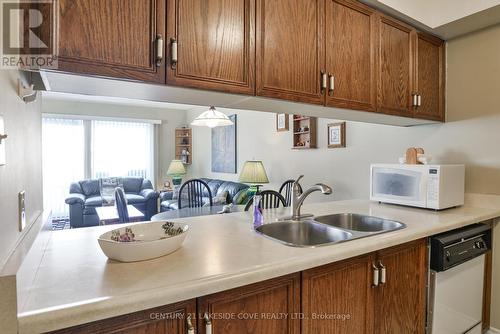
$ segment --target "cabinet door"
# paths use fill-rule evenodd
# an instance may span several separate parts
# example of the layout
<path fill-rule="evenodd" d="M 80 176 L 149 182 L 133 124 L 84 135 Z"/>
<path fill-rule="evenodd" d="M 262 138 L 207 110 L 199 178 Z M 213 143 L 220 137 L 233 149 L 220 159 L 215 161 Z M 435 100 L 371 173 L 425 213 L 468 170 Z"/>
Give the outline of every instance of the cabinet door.
<path fill-rule="evenodd" d="M 59 0 L 57 5 L 59 13 L 58 28 L 58 44 L 59 70 L 94 75 L 115 77 L 162 83 L 165 83 L 165 69 L 163 63 L 157 64 L 157 35 L 165 36 L 165 0 Z"/>
<path fill-rule="evenodd" d="M 170 0 L 168 4 L 168 50 L 167 79 L 168 84 L 236 93 L 254 94 L 255 42 L 255 0 Z M 172 38 L 177 41 L 177 59 L 173 58 L 173 48 L 174 44 Z"/>
<path fill-rule="evenodd" d="M 324 69 L 324 45 L 323 40 L 324 30 L 324 0 L 257 0 L 256 67 L 257 95 L 309 103 L 322 104 L 324 98 L 321 86 L 321 73 Z"/>
<path fill-rule="evenodd" d="M 300 273 L 286 276 L 207 296 L 198 299 L 198 306 L 199 318 L 198 323 L 199 333 L 204 334 L 212 333 L 223 334 L 246 333 L 273 334 L 300 334 L 300 321 L 299 317 L 300 307 Z M 206 312 L 211 318 L 211 324 L 202 319 Z M 211 333 L 206 327 L 211 326 Z"/>
<path fill-rule="evenodd" d="M 411 100 L 413 79 L 412 35 L 412 30 L 411 28 L 385 16 L 380 16 L 379 33 L 379 49 L 378 88 L 378 110 L 384 113 L 409 117 L 413 116 L 413 112 Z"/>
<path fill-rule="evenodd" d="M 385 250 L 379 252 L 378 258 L 380 262 L 386 269 L 386 283 L 379 286 L 376 290 L 375 301 L 374 305 L 375 311 L 375 333 L 385 333 L 389 334 L 398 333 L 425 333 L 425 299 L 427 272 L 427 254 L 426 239 L 417 241 Z"/>
<path fill-rule="evenodd" d="M 376 97 L 376 86 L 375 75 L 376 67 L 375 58 L 376 19 L 374 10 L 356 1 L 346 0 L 327 0 L 326 15 L 326 37 L 325 41 L 326 67 L 329 77 L 329 84 L 326 102 L 328 106 L 375 111 Z"/>
<path fill-rule="evenodd" d="M 369 334 L 373 333 L 373 294 L 374 290 L 371 286 L 373 275 L 372 263 L 373 256 L 369 255 L 309 270 L 303 272 L 302 281 L 302 311 L 305 316 L 302 322 L 302 334 L 336 334 L 346 333 Z"/>
<path fill-rule="evenodd" d="M 437 38 L 420 33 L 418 33 L 415 38 L 416 42 L 416 61 L 415 90 L 420 96 L 419 104 L 415 109 L 414 117 L 440 121 L 444 121 L 444 52 L 443 41 Z"/>
<path fill-rule="evenodd" d="M 50 332 L 54 334 L 61 334 L 65 333 L 70 334 L 85 334 L 89 333 L 96 334 L 142 334 L 146 333 L 151 334 L 183 334 L 187 333 L 188 327 L 188 315 L 191 319 L 191 323 L 196 329 L 196 300 L 192 300 L 178 303 L 156 308 L 107 319 L 57 331 Z"/>

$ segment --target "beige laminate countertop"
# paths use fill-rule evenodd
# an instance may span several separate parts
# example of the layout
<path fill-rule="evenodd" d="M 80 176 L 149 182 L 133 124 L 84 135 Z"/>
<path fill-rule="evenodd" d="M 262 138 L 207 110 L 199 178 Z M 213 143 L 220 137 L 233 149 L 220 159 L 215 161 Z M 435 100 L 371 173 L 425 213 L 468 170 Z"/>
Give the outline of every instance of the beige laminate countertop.
<path fill-rule="evenodd" d="M 381 204 L 363 200 L 350 200 L 304 205 L 303 211 L 318 215 L 352 212 L 396 220 L 406 224 L 408 228 L 375 236 L 317 248 L 300 248 L 290 247 L 261 236 L 251 230 L 251 213 L 246 212 L 223 215 L 187 218 L 176 220 L 190 225 L 190 230 L 182 248 L 167 256 L 149 261 L 133 263 L 121 263 L 108 260 L 100 249 L 97 241 L 98 235 L 117 226 L 106 226 L 53 232 L 40 262 L 33 269 L 37 273 L 27 286 L 18 287 L 18 291 L 23 291 L 18 308 L 19 333 L 37 333 L 54 330 L 189 299 L 249 284 L 352 257 L 500 216 L 500 207 L 491 209 L 468 206 L 438 212 Z M 277 216 L 285 214 L 283 209 L 265 211 L 265 221 L 271 221 Z"/>

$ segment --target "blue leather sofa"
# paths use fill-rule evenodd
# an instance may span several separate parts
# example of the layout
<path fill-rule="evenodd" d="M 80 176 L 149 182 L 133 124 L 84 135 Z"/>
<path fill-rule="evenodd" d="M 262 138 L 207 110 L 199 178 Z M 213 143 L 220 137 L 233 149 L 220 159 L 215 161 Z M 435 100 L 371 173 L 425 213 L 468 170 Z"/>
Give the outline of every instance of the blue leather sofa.
<path fill-rule="evenodd" d="M 95 208 L 102 206 L 103 200 L 100 193 L 100 188 L 101 179 L 93 179 L 76 182 L 71 184 L 69 194 L 65 201 L 70 206 L 70 226 L 74 228 L 94 226 L 99 226 L 99 220 Z M 151 216 L 157 213 L 158 209 L 157 201 L 158 197 L 158 193 L 154 190 L 150 181 L 139 177 L 123 177 L 121 179 L 128 204 L 132 205 L 145 215 L 145 220 L 149 220 Z"/>
<path fill-rule="evenodd" d="M 226 201 L 227 204 L 232 203 L 236 205 L 244 205 L 248 200 L 247 191 L 249 187 L 248 185 L 241 183 L 234 182 L 216 179 L 200 178 L 208 184 L 213 198 L 219 198 L 227 192 Z M 160 210 L 161 212 L 173 210 L 178 210 L 178 199 L 174 199 L 173 192 L 164 192 L 160 194 Z M 204 191 L 203 197 L 208 199 L 208 192 Z M 219 203 L 215 202 L 214 205 L 222 205 Z"/>

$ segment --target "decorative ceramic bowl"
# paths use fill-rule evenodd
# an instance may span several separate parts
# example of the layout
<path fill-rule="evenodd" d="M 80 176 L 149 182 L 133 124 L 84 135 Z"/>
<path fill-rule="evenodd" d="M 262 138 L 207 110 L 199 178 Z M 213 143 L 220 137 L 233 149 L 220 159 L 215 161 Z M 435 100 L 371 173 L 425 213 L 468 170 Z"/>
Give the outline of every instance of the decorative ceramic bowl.
<path fill-rule="evenodd" d="M 161 221 L 156 222 L 149 222 L 123 227 L 109 231 L 101 235 L 98 240 L 100 246 L 105 255 L 111 259 L 123 262 L 129 262 L 142 261 L 164 256 L 171 253 L 180 248 L 187 235 L 188 229 L 188 225 Z"/>

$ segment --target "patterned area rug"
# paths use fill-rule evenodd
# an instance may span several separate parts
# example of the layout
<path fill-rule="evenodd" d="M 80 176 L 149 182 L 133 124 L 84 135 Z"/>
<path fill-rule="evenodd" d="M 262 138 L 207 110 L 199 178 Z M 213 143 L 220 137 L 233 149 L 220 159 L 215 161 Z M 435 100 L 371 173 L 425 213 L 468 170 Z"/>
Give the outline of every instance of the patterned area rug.
<path fill-rule="evenodd" d="M 70 229 L 70 223 L 69 218 L 54 218 L 52 221 L 52 229 L 55 230 L 59 230 Z"/>

